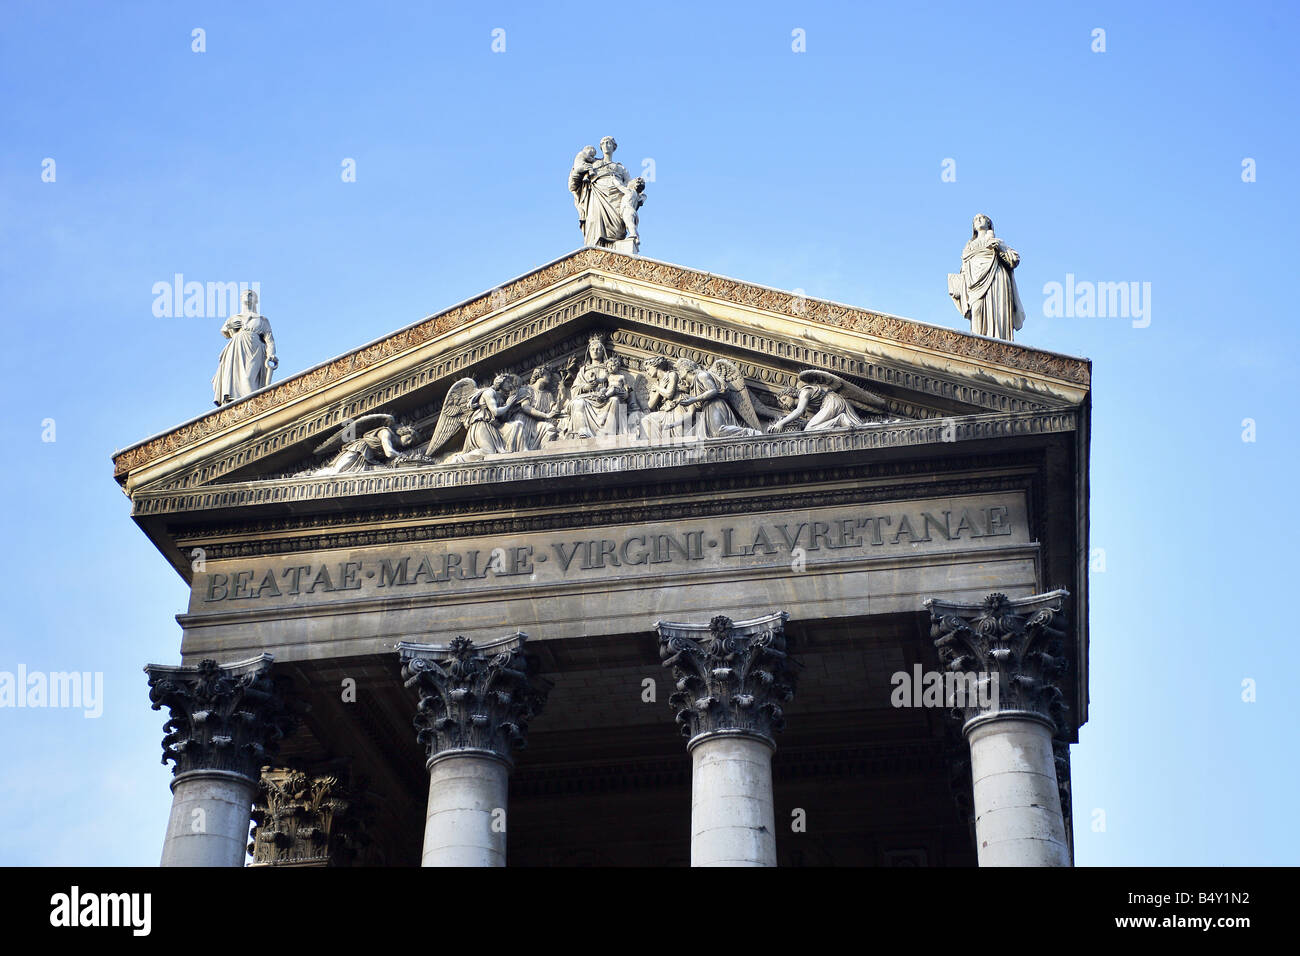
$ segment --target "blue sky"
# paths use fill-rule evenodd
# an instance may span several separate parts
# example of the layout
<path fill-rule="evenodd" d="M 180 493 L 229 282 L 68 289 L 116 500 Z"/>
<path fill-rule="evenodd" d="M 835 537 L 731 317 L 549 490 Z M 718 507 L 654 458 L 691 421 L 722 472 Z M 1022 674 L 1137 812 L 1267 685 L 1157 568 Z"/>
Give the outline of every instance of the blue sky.
<path fill-rule="evenodd" d="M 148 709 L 143 663 L 176 661 L 187 590 L 129 519 L 129 504 L 111 478 L 111 452 L 208 409 L 221 319 L 154 317 L 157 281 L 257 281 L 280 347 L 280 379 L 558 257 L 581 244 L 565 179 L 576 150 L 613 132 L 628 169 L 655 162 L 641 221 L 646 256 L 960 328 L 946 289 L 974 213 L 984 211 L 1022 258 L 1017 278 L 1029 317 L 1021 342 L 1093 359 L 1092 544 L 1106 551 L 1106 571 L 1092 574 L 1092 716 L 1073 755 L 1079 864 L 1297 864 L 1300 854 L 1287 821 L 1296 787 L 1290 610 L 1296 400 L 1286 378 L 1295 358 L 1297 10 L 1274 3 L 1072 4 L 661 3 L 621 8 L 583 4 L 315 4 L 7 2 L 0 11 L 0 277 L 8 336 L 0 360 L 5 510 L 0 572 L 12 587 L 0 636 L 0 669 L 103 671 L 104 713 L 0 709 L 0 863 L 157 863 L 170 797 L 159 755 L 162 715 Z M 1044 318 L 1045 283 L 1081 280 L 1151 283 L 1149 326 L 1125 318 Z M 505 53 L 491 51 L 493 28 L 505 29 Z M 1256 702 L 1241 701 L 1245 678 L 1257 681 Z M 1092 52 L 1094 28 L 1105 29 L 1106 52 Z M 955 160 L 956 182 L 941 181 L 944 159 Z M 356 182 L 342 182 L 343 160 L 355 160 Z M 192 51 L 194 28 L 205 30 L 206 52 Z M 1244 159 L 1255 160 L 1256 182 L 1242 182 Z M 804 30 L 807 52 L 792 51 L 793 30 Z"/>

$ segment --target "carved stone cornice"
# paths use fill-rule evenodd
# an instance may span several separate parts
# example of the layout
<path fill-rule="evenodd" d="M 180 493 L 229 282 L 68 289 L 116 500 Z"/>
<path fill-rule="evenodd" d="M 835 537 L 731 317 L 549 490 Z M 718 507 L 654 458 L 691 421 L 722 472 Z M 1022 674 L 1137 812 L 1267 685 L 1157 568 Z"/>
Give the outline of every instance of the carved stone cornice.
<path fill-rule="evenodd" d="M 253 829 L 249 849 L 253 856 L 253 866 L 340 866 L 352 863 L 364 841 L 365 806 L 362 793 L 345 782 L 339 774 L 308 774 L 295 769 L 264 767 L 261 773 L 258 792 L 252 808 Z"/>
<path fill-rule="evenodd" d="M 852 330 L 902 344 L 944 351 L 970 360 L 990 362 L 1083 385 L 1090 381 L 1089 362 L 959 331 L 751 284 L 652 260 L 587 247 L 473 299 L 436 314 L 380 340 L 262 390 L 120 452 L 114 459 L 114 473 L 119 477 L 196 442 L 364 370 L 586 271 L 646 282 L 690 294 L 710 297 L 827 326 Z M 332 426 L 344 418 L 370 411 L 385 399 L 378 394 L 323 412 L 303 432 L 278 438 L 280 448 Z M 705 334 L 712 324 L 695 314 L 672 317 L 663 327 L 695 335 Z"/>
<path fill-rule="evenodd" d="M 1005 458 L 969 455 L 932 462 L 904 461 L 710 477 L 710 496 L 701 500 L 699 479 L 655 483 L 640 490 L 638 503 L 629 503 L 625 488 L 610 485 L 510 496 L 505 514 L 478 500 L 443 500 L 375 511 L 286 515 L 187 529 L 175 539 L 182 550 L 201 547 L 207 560 L 340 548 L 348 548 L 564 529 L 577 526 L 593 527 L 876 502 L 902 502 L 915 498 L 1025 490 L 1033 494 L 1034 479 L 1020 466 L 1011 474 L 986 474 L 991 470 L 1008 468 Z M 837 487 L 808 490 L 807 484 L 832 481 Z M 951 473 L 979 469 L 980 477 L 956 477 Z M 1044 542 L 1045 529 L 1034 527 L 1033 538 Z M 374 522 L 396 522 L 397 527 L 373 528 Z M 764 489 L 777 489 L 772 494 L 754 494 Z"/>
<path fill-rule="evenodd" d="M 640 442 L 613 449 L 558 454 L 530 453 L 476 463 L 387 469 L 350 475 L 307 477 L 209 485 L 182 491 L 139 491 L 133 499 L 132 516 L 139 517 L 342 499 L 383 494 L 408 494 L 530 481 L 536 482 L 655 471 L 666 468 L 769 461 L 813 455 L 829 455 L 928 445 L 939 446 L 950 452 L 963 442 L 1075 432 L 1078 413 L 1067 410 L 1029 414 L 993 414 L 876 425 L 853 429 L 723 438 L 654 446 Z"/>
<path fill-rule="evenodd" d="M 991 593 L 980 604 L 954 603 L 929 598 L 923 604 L 931 613 L 931 635 L 946 670 L 959 675 L 974 675 L 975 681 L 960 685 L 964 698 L 954 701 L 953 713 L 969 728 L 974 721 L 1008 715 L 1038 717 L 1059 733 L 1065 729 L 1066 702 L 1059 683 L 1069 666 L 1063 650 L 1066 635 L 1063 603 L 1069 592 L 1060 590 L 1013 601 L 1001 593 Z"/>
<path fill-rule="evenodd" d="M 459 636 L 448 645 L 401 642 L 397 646 L 406 687 L 418 690 L 420 700 L 414 722 L 419 743 L 424 745 L 430 762 L 453 753 L 491 754 L 510 763 L 512 751 L 525 747 L 528 724 L 544 707 L 552 682 L 538 676 L 536 657 L 523 652 L 527 636 L 520 632 L 481 646 Z"/>
<path fill-rule="evenodd" d="M 716 734 L 739 734 L 760 738 L 775 746 L 774 733 L 785 727 L 782 705 L 793 698 L 796 674 L 793 660 L 788 656 L 784 625 L 789 613 L 781 611 L 759 618 L 737 623 L 724 616 L 715 616 L 708 625 L 656 622 L 662 666 L 670 668 L 676 681 L 676 690 L 669 700 L 683 735 L 693 743 Z"/>
<path fill-rule="evenodd" d="M 146 665 L 153 710 L 167 706 L 171 715 L 164 725 L 162 762 L 174 761 L 173 773 L 177 776 L 196 771 L 221 771 L 237 774 L 255 783 L 259 778 L 259 770 L 277 752 L 279 741 L 294 727 L 298 718 L 286 699 L 283 681 L 272 674 L 272 656 L 264 654 L 259 657 L 224 665 L 207 658 L 195 666 Z"/>

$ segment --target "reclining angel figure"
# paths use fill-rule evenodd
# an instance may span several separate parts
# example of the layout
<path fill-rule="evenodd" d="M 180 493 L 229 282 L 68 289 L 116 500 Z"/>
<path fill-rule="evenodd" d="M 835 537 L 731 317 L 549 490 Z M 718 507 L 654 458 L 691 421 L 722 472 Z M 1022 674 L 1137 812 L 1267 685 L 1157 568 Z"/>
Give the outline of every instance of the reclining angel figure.
<path fill-rule="evenodd" d="M 883 414 L 888 410 L 884 398 L 858 387 L 831 372 L 807 368 L 798 375 L 798 386 L 783 390 L 778 396 L 778 401 L 787 414 L 769 426 L 768 431 L 772 433 L 780 432 L 784 427 L 797 422 L 811 409 L 813 414 L 803 427 L 803 431 L 814 431 L 861 427 L 870 423 L 862 418 L 854 405 Z"/>
<path fill-rule="evenodd" d="M 462 450 L 446 459 L 446 463 L 460 463 L 476 461 L 488 455 L 504 453 L 510 449 L 508 434 L 503 430 L 503 423 L 509 420 L 518 402 L 518 378 L 511 374 L 498 374 L 490 385 L 480 388 L 471 377 L 458 380 L 448 390 L 439 419 L 425 453 L 432 457 L 464 428 L 466 435 Z"/>
<path fill-rule="evenodd" d="M 327 475 L 359 472 L 385 467 L 395 467 L 401 463 L 425 461 L 424 456 L 403 451 L 418 441 L 418 433 L 408 425 L 397 426 L 395 417 L 388 414 L 364 415 L 351 422 L 315 449 L 314 454 L 320 455 L 339 449 L 328 464 L 317 470 L 314 474 Z"/>

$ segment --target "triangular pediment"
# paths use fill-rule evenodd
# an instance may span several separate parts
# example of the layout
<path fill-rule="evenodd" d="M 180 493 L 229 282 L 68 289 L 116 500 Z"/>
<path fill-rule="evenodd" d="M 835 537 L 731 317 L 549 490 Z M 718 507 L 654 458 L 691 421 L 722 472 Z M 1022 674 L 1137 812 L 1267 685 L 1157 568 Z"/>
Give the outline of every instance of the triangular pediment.
<path fill-rule="evenodd" d="M 893 441 L 891 433 L 967 421 L 1032 420 L 1086 405 L 1090 365 L 1082 360 L 604 250 L 583 249 L 397 332 L 122 451 L 114 459 L 116 477 L 133 497 L 313 478 L 337 461 L 349 442 L 371 435 L 374 452 L 366 462 L 349 461 L 347 474 L 437 471 L 449 464 L 528 462 L 591 453 L 638 454 L 664 443 L 645 439 L 647 429 L 617 425 L 614 435 L 587 435 L 567 411 L 560 434 L 518 440 L 511 451 L 481 441 L 483 456 L 465 455 L 468 417 L 454 433 L 448 431 L 449 396 L 468 399 L 467 378 L 481 389 L 501 373 L 517 376 L 519 385 L 531 383 L 538 367 L 555 370 L 554 395 L 544 400 L 558 413 L 585 362 L 593 333 L 602 335 L 606 352 L 623 360 L 630 403 L 644 405 L 654 365 L 687 360 L 720 380 L 735 372 L 731 401 L 739 429 L 716 431 L 705 438 L 758 438 L 784 417 L 779 395 L 812 384 L 836 393 L 849 409 L 839 425 L 805 434 L 815 409 L 777 431 L 827 443 Z M 401 449 L 423 457 L 391 468 L 392 437 L 406 426 L 419 436 Z M 427 447 L 433 435 L 449 435 L 438 449 Z M 758 415 L 757 421 L 736 401 L 736 392 Z M 445 479 L 424 475 L 429 488 Z"/>

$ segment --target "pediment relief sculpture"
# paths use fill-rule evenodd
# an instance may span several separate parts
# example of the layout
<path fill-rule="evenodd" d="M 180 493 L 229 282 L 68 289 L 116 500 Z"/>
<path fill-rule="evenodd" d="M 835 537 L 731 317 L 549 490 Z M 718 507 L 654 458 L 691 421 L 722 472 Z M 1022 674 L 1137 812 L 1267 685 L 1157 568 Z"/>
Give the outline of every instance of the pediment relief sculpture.
<path fill-rule="evenodd" d="M 755 396 L 734 362 L 716 357 L 706 366 L 689 358 L 654 355 L 640 361 L 614 352 L 605 333 L 593 333 L 581 355 L 536 366 L 527 378 L 510 372 L 497 373 L 487 385 L 466 376 L 450 385 L 426 445 L 414 424 L 400 424 L 392 414 L 367 415 L 349 423 L 317 448 L 314 455 L 333 454 L 327 463 L 297 474 L 329 475 L 439 464 L 458 464 L 536 452 L 562 452 L 639 444 L 651 446 L 727 437 L 758 436 L 767 433 L 861 428 L 900 418 L 889 414 L 886 399 L 830 372 L 811 368 L 800 372 L 795 385 L 776 396 L 780 408 L 772 408 Z"/>
<path fill-rule="evenodd" d="M 364 415 L 350 423 L 314 450 L 316 456 L 331 452 L 335 453 L 326 466 L 317 470 L 317 474 L 344 474 L 409 463 L 432 463 L 431 459 L 404 451 L 419 441 L 418 431 L 408 425 L 398 425 L 394 416 L 387 414 Z"/>

